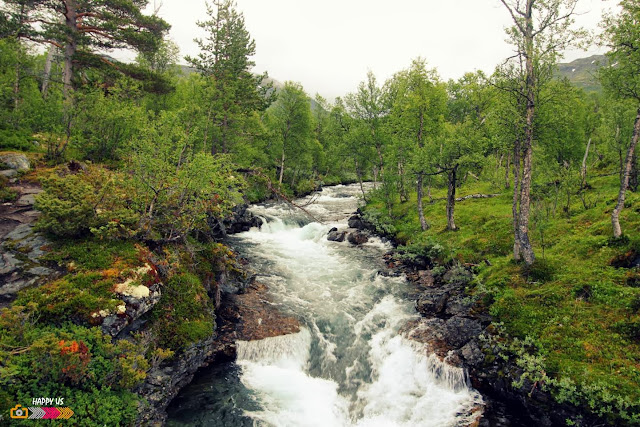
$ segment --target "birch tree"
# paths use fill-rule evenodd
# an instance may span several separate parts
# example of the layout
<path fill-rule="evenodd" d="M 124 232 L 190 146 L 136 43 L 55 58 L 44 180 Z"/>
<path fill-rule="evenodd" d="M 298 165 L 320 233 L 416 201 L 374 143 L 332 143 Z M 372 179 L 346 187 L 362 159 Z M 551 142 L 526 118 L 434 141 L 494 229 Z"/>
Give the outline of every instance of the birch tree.
<path fill-rule="evenodd" d="M 520 152 L 522 160 L 522 171 L 519 188 L 514 188 L 514 221 L 516 225 L 514 232 L 514 256 L 516 260 L 522 260 L 529 265 L 535 261 L 535 255 L 529 237 L 529 226 L 533 161 L 534 127 L 539 90 L 544 81 L 544 76 L 564 49 L 578 41 L 583 36 L 583 32 L 573 29 L 574 17 L 578 0 L 500 0 L 512 19 L 513 25 L 506 30 L 508 37 L 515 50 L 515 55 L 510 59 L 519 61 L 522 66 L 518 68 L 520 84 L 513 93 L 524 101 L 524 125 L 522 142 Z"/>
<path fill-rule="evenodd" d="M 601 70 L 601 79 L 606 89 L 619 98 L 633 101 L 637 106 L 637 111 L 630 143 L 628 147 L 622 169 L 620 187 L 616 205 L 611 216 L 614 237 L 618 238 L 622 236 L 622 230 L 620 224 L 620 214 L 624 206 L 626 192 L 628 188 L 631 175 L 635 149 L 640 133 L 640 4 L 635 0 L 624 0 L 619 3 L 622 9 L 619 15 L 606 17 L 603 23 L 605 30 L 605 39 L 611 50 L 607 55 L 611 64 Z"/>

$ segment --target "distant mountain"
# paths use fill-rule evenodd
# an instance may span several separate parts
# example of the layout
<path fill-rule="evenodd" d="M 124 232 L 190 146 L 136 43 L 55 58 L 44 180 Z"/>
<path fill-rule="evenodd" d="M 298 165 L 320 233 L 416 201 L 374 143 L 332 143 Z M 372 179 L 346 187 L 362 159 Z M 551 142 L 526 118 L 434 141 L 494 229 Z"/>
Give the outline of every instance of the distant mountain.
<path fill-rule="evenodd" d="M 561 63 L 557 64 L 557 76 L 561 78 L 566 78 L 574 84 L 588 92 L 599 92 L 603 89 L 597 79 L 597 70 L 604 65 L 608 59 L 603 55 L 594 55 L 587 58 L 583 58 L 577 59 L 569 63 Z"/>

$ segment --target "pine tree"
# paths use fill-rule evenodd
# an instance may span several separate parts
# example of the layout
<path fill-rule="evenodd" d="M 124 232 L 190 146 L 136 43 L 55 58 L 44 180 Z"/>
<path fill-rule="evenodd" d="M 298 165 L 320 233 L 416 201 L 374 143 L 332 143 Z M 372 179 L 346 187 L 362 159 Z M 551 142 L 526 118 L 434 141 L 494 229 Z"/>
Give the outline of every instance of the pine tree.
<path fill-rule="evenodd" d="M 124 48 L 129 48 L 139 51 L 154 51 L 170 27 L 168 23 L 156 16 L 143 15 L 142 10 L 148 4 L 147 0 L 5 0 L 5 5 L 16 10 L 28 5 L 28 12 L 22 21 L 20 35 L 24 38 L 40 43 L 53 45 L 61 50 L 64 62 L 63 90 L 67 99 L 74 86 L 75 71 L 84 68 L 105 68 L 116 69 L 139 78 L 148 77 L 132 67 L 107 58 L 98 52 Z"/>
<path fill-rule="evenodd" d="M 266 95 L 270 88 L 263 83 L 267 74 L 255 76 L 251 71 L 255 64 L 250 58 L 255 54 L 255 42 L 246 29 L 243 14 L 237 11 L 235 2 L 228 0 L 215 0 L 212 6 L 207 3 L 207 12 L 209 20 L 198 22 L 198 26 L 204 29 L 208 34 L 206 38 L 195 40 L 201 50 L 197 57 L 185 57 L 208 80 L 207 107 L 207 123 L 205 129 L 205 143 L 211 140 L 211 152 L 231 152 L 244 131 L 249 112 L 266 109 L 270 101 Z"/>

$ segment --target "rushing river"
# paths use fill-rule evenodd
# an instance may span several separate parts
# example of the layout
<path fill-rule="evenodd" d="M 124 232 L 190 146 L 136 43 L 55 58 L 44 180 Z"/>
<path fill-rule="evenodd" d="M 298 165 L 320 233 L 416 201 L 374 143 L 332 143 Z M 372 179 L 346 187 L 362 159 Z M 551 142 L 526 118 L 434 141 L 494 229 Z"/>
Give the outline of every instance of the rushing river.
<path fill-rule="evenodd" d="M 471 413 L 481 400 L 477 392 L 469 388 L 463 371 L 443 364 L 435 357 L 428 355 L 423 345 L 405 339 L 397 331 L 409 321 L 419 317 L 409 296 L 410 286 L 404 278 L 389 278 L 377 273 L 384 268 L 381 256 L 391 248 L 376 238 L 361 246 L 327 241 L 326 234 L 331 227 L 346 227 L 346 221 L 358 206 L 359 185 L 326 187 L 306 209 L 322 223 L 312 221 L 299 210 L 293 210 L 284 204 L 255 205 L 251 210 L 266 222 L 261 228 L 236 235 L 230 239 L 230 244 L 251 262 L 252 268 L 259 273 L 258 279 L 269 286 L 274 302 L 282 312 L 298 317 L 303 327 L 300 333 L 250 342 L 238 342 L 238 360 L 199 371 L 193 383 L 184 389 L 169 408 L 169 425 L 232 426 L 464 426 L 472 419 Z M 310 197 L 297 202 L 305 203 Z"/>

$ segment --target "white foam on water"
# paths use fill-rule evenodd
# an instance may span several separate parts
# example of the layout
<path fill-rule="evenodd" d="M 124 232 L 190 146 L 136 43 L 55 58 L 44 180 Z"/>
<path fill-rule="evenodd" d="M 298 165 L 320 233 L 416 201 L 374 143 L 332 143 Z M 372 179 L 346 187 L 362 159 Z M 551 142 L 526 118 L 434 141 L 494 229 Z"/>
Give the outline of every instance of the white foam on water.
<path fill-rule="evenodd" d="M 304 327 L 299 333 L 249 342 L 238 342 L 238 363 L 242 369 L 241 382 L 254 392 L 263 410 L 245 413 L 252 418 L 276 426 L 343 426 L 348 412 L 347 402 L 338 393 L 338 384 L 330 380 L 312 377 L 305 373 L 311 342 L 311 333 Z"/>
<path fill-rule="evenodd" d="M 345 226 L 344 210 L 356 210 L 358 186 L 338 186 L 325 191 L 317 200 L 341 215 L 339 223 L 330 219 L 330 224 L 308 223 L 301 227 L 301 214 L 280 206 L 251 208 L 266 221 L 263 227 L 238 235 L 251 244 L 246 250 L 260 259 L 268 260 L 270 276 L 264 277 L 280 306 L 290 309 L 308 326 L 296 334 L 250 342 L 238 342 L 238 364 L 242 367 L 240 379 L 261 409 L 245 412 L 259 425 L 286 426 L 404 426 L 430 426 L 435 427 L 464 425 L 473 421 L 472 411 L 481 401 L 480 395 L 468 387 L 465 371 L 442 363 L 435 355 L 428 355 L 424 346 L 399 336 L 399 330 L 410 320 L 418 318 L 412 303 L 394 295 L 406 285 L 404 277 L 390 278 L 376 274 L 378 268 L 375 263 L 390 246 L 377 238 L 355 250 L 346 243 L 327 242 L 326 235 L 331 226 Z M 314 368 L 310 366 L 313 351 Z"/>

